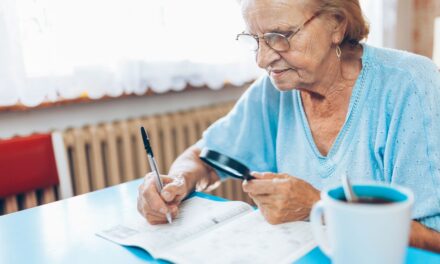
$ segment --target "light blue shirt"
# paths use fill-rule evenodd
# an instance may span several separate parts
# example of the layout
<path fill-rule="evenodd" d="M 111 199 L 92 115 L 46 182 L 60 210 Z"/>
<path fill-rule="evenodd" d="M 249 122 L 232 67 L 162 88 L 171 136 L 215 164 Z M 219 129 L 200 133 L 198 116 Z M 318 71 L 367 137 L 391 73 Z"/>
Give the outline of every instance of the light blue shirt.
<path fill-rule="evenodd" d="M 205 131 L 201 140 L 196 144 L 200 147 L 207 147 L 225 154 L 245 164 L 253 171 L 287 173 L 311 183 L 317 189 L 339 184 L 341 174 L 346 171 L 354 182 L 374 180 L 406 186 L 414 192 L 415 198 L 413 217 L 429 227 L 440 231 L 440 75 L 436 66 L 427 58 L 406 52 L 387 49 L 377 48 L 363 44 L 362 69 L 353 89 L 345 122 L 327 156 L 321 155 L 314 142 L 301 101 L 300 93 L 296 90 L 283 92 L 276 89 L 267 75 L 257 80 L 242 96 L 229 114 L 216 122 Z"/>

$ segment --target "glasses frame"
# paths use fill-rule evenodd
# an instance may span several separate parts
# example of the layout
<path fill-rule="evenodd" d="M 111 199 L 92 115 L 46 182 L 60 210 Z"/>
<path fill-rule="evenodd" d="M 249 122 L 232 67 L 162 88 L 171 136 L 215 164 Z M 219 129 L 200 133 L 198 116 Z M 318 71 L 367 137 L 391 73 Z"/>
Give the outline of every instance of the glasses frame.
<path fill-rule="evenodd" d="M 242 33 L 236 35 L 236 41 L 238 41 L 241 35 L 242 36 L 248 36 L 252 37 L 256 40 L 257 46 L 253 51 L 258 51 L 260 46 L 259 39 L 263 39 L 267 46 L 274 50 L 278 52 L 281 52 L 286 51 L 290 49 L 290 39 L 292 38 L 303 29 L 305 28 L 305 26 L 311 22 L 321 14 L 320 12 L 317 12 L 313 15 L 303 23 L 294 31 L 285 34 L 273 32 L 268 32 L 263 34 L 263 36 L 259 37 L 258 35 L 254 35 L 249 33 L 242 32 Z M 287 49 L 276 49 L 274 48 L 270 45 L 268 39 L 267 41 L 268 36 L 274 36 L 272 35 L 276 35 L 286 40 L 287 45 Z"/>

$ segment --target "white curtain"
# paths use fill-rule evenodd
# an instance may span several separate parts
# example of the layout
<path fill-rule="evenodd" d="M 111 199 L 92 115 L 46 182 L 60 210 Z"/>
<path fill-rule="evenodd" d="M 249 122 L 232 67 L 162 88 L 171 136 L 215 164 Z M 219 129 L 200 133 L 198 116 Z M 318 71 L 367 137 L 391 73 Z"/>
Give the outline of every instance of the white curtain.
<path fill-rule="evenodd" d="M 124 93 L 144 94 L 148 87 L 157 92 L 183 89 L 188 83 L 194 86 L 208 85 L 211 89 L 219 89 L 227 82 L 238 85 L 256 78 L 260 74 L 250 53 L 243 51 L 235 42 L 235 37 L 243 28 L 239 6 L 235 0 L 159 0 L 12 0 L 0 0 L 0 105 L 12 105 L 20 102 L 28 106 L 34 106 L 45 100 L 54 101 L 60 98 L 76 98 L 80 96 L 99 98 L 105 95 L 118 96 Z"/>
<path fill-rule="evenodd" d="M 0 0 L 0 105 L 6 106 L 21 103 L 27 106 L 35 106 L 44 101 L 55 101 L 61 98 L 68 99 L 86 96 L 93 98 L 135 93 L 142 94 L 149 88 L 157 92 L 182 89 L 188 84 L 195 86 L 207 85 L 213 89 L 219 89 L 227 82 L 238 85 L 256 78 L 262 72 L 256 67 L 252 53 L 242 50 L 235 42 L 235 35 L 243 30 L 244 26 L 242 20 L 237 0 L 43 0 Z M 377 45 L 384 45 L 384 36 L 391 24 L 385 21 L 384 11 L 392 0 L 361 0 L 367 16 L 371 16 L 372 32 L 369 41 Z"/>
<path fill-rule="evenodd" d="M 398 7 L 398 0 L 360 0 L 360 3 L 365 16 L 370 24 L 370 34 L 368 38 L 367 43 L 377 46 L 382 47 L 386 47 L 395 48 L 397 35 L 396 34 L 397 23 Z M 407 0 L 400 0 L 405 1 Z"/>

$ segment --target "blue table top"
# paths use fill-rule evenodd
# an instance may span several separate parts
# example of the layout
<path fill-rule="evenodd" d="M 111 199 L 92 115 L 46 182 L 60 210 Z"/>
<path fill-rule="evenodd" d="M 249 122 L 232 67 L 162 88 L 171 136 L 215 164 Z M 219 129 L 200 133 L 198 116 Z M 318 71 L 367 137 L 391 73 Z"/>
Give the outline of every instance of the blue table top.
<path fill-rule="evenodd" d="M 60 201 L 0 217 L 0 263 L 6 264 L 13 263 L 119 263 L 143 263 L 147 261 L 156 262 L 148 253 L 138 248 L 120 246 L 103 239 L 94 234 L 106 227 L 115 225 L 124 220 L 124 214 L 120 213 L 126 210 L 136 210 L 137 188 L 142 180 L 136 180 L 87 194 Z M 433 253 L 409 247 L 406 263 L 440 263 L 440 254 Z M 296 263 L 302 264 L 307 263 L 330 263 L 329 259 L 317 248 L 316 248 Z M 199 193 L 196 195 L 212 199 L 222 199 Z"/>

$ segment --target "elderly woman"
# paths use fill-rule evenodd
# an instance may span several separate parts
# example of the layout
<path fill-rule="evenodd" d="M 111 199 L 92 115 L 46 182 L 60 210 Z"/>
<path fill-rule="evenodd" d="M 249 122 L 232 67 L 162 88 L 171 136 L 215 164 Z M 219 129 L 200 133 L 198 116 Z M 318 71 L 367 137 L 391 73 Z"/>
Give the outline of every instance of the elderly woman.
<path fill-rule="evenodd" d="M 207 129 L 199 142 L 184 152 L 173 164 L 167 176 L 162 176 L 166 185 L 161 193 L 157 192 L 152 175 L 147 175 L 139 193 L 138 209 L 151 224 L 166 223 L 165 213 L 170 212 L 175 218 L 181 200 L 195 188 L 204 189 L 226 176 L 206 166 L 198 157 L 202 147 L 206 147 L 221 152 L 248 165 L 257 179 L 243 183 L 243 189 L 255 202 L 268 222 L 275 224 L 308 218 L 312 205 L 320 199 L 319 194 L 323 187 L 340 182 L 340 175 L 347 170 L 353 180 L 367 179 L 402 185 L 412 189 L 416 197 L 410 243 L 414 246 L 440 251 L 440 137 L 440 75 L 434 64 L 426 58 L 401 51 L 377 48 L 359 42 L 368 36 L 368 27 L 363 18 L 358 0 L 242 0 L 240 4 L 247 29 L 237 36 L 238 41 L 248 44 L 253 49 L 258 66 L 266 70 L 267 74 L 255 82 L 243 95 L 230 113 Z"/>

